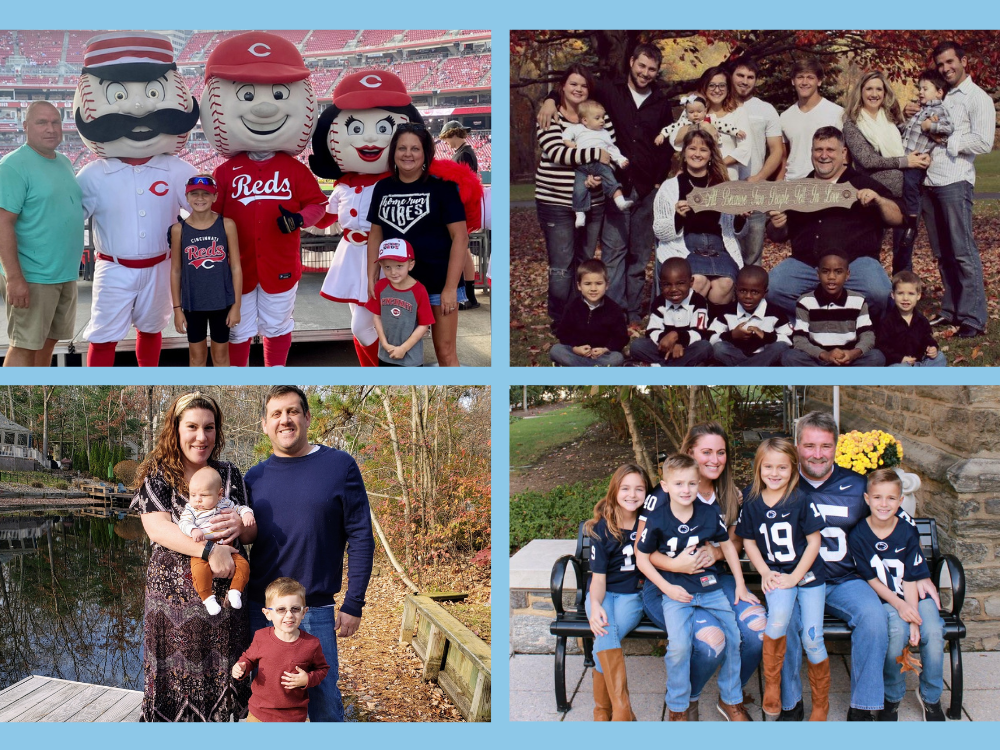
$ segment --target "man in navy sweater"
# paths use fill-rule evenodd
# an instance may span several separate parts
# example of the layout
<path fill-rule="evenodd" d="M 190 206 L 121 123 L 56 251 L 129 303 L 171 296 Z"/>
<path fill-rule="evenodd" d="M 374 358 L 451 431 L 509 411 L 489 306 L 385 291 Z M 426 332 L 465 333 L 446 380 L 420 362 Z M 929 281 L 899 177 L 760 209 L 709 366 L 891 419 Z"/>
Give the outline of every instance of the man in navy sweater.
<path fill-rule="evenodd" d="M 330 670 L 325 679 L 309 692 L 309 721 L 343 721 L 343 704 L 337 683 L 339 671 L 336 638 L 353 636 L 359 626 L 373 564 L 374 545 L 368 499 L 359 467 L 347 452 L 307 442 L 310 417 L 306 395 L 296 386 L 273 386 L 265 398 L 261 425 L 271 442 L 273 454 L 247 472 L 245 480 L 258 523 L 258 535 L 252 547 L 250 559 L 251 571 L 247 589 L 252 631 L 269 625 L 262 614 L 265 587 L 276 578 L 287 576 L 299 581 L 306 589 L 307 612 L 300 627 L 319 639 Z M 341 591 L 344 550 L 348 551 L 348 588 L 338 613 L 333 598 Z"/>

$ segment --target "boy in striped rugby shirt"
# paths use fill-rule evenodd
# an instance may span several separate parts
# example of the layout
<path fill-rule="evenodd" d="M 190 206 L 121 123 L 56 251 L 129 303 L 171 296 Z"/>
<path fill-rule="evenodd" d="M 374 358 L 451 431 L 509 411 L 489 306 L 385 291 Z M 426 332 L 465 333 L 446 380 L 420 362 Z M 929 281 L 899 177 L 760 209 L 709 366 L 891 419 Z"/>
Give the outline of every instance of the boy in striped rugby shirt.
<path fill-rule="evenodd" d="M 737 300 L 718 308 L 709 327 L 715 360 L 721 365 L 758 367 L 773 366 L 780 364 L 782 354 L 790 348 L 792 330 L 785 315 L 775 306 L 769 306 L 765 300 L 768 290 L 769 278 L 766 270 L 762 266 L 751 265 L 742 267 L 737 276 L 735 287 Z"/>
<path fill-rule="evenodd" d="M 707 325 L 708 321 L 707 300 L 692 289 L 693 278 L 690 265 L 685 258 L 671 257 L 661 265 L 659 277 L 660 294 L 654 299 L 645 337 L 634 340 L 630 347 L 630 355 L 632 359 L 655 366 L 696 366 L 708 364 L 712 355 L 712 348 L 708 341 Z"/>
<path fill-rule="evenodd" d="M 797 301 L 793 337 L 793 348 L 783 353 L 781 363 L 785 366 L 884 366 L 886 357 L 875 348 L 875 334 L 865 298 L 856 292 L 845 289 L 844 285 L 850 276 L 848 256 L 841 251 L 827 251 L 819 260 L 817 273 L 820 282 L 814 290 L 806 293 Z"/>

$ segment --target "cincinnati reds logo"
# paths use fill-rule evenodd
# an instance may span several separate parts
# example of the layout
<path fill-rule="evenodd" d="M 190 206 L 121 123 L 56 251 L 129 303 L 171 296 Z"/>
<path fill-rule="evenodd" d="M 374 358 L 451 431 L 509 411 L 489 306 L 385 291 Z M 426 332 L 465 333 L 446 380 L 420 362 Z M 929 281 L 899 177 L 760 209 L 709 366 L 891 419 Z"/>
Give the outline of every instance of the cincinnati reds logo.
<path fill-rule="evenodd" d="M 165 195 L 169 192 L 169 186 L 167 182 L 163 181 L 156 181 L 149 187 L 149 191 L 155 195 L 161 197 Z"/>
<path fill-rule="evenodd" d="M 189 246 L 184 249 L 185 254 L 190 265 L 197 269 L 202 268 L 209 269 L 213 268 L 216 262 L 221 262 L 226 260 L 225 246 L 217 244 L 214 239 L 209 247 L 199 247 L 196 245 Z"/>
<path fill-rule="evenodd" d="M 395 307 L 390 310 L 392 311 L 391 312 L 392 316 L 398 318 L 401 314 L 401 310 Z"/>
<path fill-rule="evenodd" d="M 265 181 L 259 180 L 252 180 L 251 176 L 247 174 L 238 175 L 233 182 L 233 191 L 231 197 L 244 205 L 248 205 L 257 200 L 289 200 L 292 196 L 288 177 L 282 178 L 277 170 L 271 178 Z"/>
<path fill-rule="evenodd" d="M 251 54 L 258 57 L 266 57 L 271 54 L 269 45 L 262 43 L 258 42 L 250 46 L 247 51 Z M 262 48 L 267 51 L 262 52 L 256 51 L 256 48 Z"/>
<path fill-rule="evenodd" d="M 379 75 L 373 74 L 369 74 L 360 79 L 359 83 L 365 87 L 374 88 L 380 87 L 382 84 L 382 80 Z M 370 78 L 375 82 L 368 82 Z"/>

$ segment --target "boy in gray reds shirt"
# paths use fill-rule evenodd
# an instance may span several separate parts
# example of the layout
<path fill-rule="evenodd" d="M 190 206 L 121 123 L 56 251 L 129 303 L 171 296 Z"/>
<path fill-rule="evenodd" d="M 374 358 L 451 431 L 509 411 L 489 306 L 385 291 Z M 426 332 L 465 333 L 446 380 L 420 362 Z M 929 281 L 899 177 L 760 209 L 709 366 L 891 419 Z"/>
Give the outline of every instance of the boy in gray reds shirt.
<path fill-rule="evenodd" d="M 435 322 L 427 291 L 423 285 L 409 275 L 415 263 L 413 247 L 403 239 L 387 239 L 380 244 L 378 262 L 385 277 L 376 283 L 374 297 L 369 299 L 364 307 L 374 314 L 374 322 L 380 344 L 378 357 L 380 366 L 423 366 L 423 338 L 431 324 Z"/>

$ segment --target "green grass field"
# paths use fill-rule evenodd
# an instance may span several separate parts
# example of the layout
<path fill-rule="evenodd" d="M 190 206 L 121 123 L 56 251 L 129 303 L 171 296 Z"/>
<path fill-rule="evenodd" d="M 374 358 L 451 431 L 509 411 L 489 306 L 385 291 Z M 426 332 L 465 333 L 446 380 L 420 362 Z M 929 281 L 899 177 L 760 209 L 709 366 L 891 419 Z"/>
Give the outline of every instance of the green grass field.
<path fill-rule="evenodd" d="M 562 408 L 545 413 L 537 417 L 517 420 L 510 425 L 510 464 L 512 468 L 531 466 L 540 456 L 557 446 L 574 440 L 581 436 L 596 419 L 595 413 L 584 409 L 580 404 L 570 404 Z"/>

